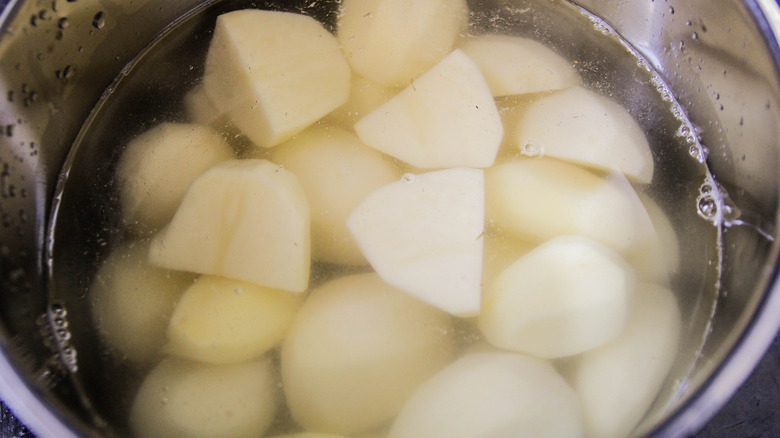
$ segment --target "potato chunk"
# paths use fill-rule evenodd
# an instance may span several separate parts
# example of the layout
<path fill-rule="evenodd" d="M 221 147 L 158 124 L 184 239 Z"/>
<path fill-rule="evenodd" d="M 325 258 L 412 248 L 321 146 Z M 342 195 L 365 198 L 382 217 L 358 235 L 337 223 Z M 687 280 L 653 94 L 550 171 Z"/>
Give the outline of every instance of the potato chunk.
<path fill-rule="evenodd" d="M 170 224 L 153 239 L 150 249 L 150 260 L 153 264 L 170 269 L 217 275 L 250 282 L 262 286 L 296 292 L 303 292 L 308 286 L 310 263 L 310 223 L 308 201 L 296 177 L 281 167 L 268 161 L 255 160 L 231 160 L 215 166 L 194 181 Z"/>
<path fill-rule="evenodd" d="M 606 97 L 581 87 L 575 87 L 570 89 L 557 92 L 534 102 L 527 108 L 519 122 L 514 133 L 518 147 L 523 148 L 530 144 L 543 151 L 544 156 L 553 157 L 598 168 L 617 171 L 640 183 L 651 183 L 654 167 L 652 154 L 644 132 L 628 112 L 617 103 Z"/>
<path fill-rule="evenodd" d="M 212 363 L 235 363 L 259 357 L 280 342 L 300 304 L 301 298 L 289 292 L 258 286 L 250 283 L 213 276 L 202 276 L 187 289 L 176 306 L 168 327 L 168 343 L 165 348 L 166 352 L 197 361 Z"/>
<path fill-rule="evenodd" d="M 385 281 L 418 298 L 441 309 L 458 316 L 474 316 L 479 312 L 484 220 L 484 184 L 483 171 L 476 169 L 456 168 L 417 175 L 407 174 L 399 181 L 383 186 L 369 195 L 348 218 L 348 226 L 372 266 Z"/>
<path fill-rule="evenodd" d="M 514 438 L 575 437 L 582 436 L 582 416 L 580 404 L 576 394 L 547 362 L 518 354 L 486 352 L 467 354 L 424 383 L 407 402 L 393 425 L 388 438 Z"/>
<path fill-rule="evenodd" d="M 266 359 L 227 365 L 205 364 L 167 357 L 147 375 L 136 396 L 130 412 L 130 426 L 136 436 L 147 438 L 238 438 L 263 436 L 270 426 L 279 404 L 279 396 L 270 361 Z"/>
<path fill-rule="evenodd" d="M 258 146 L 272 147 L 291 137 L 345 102 L 349 93 L 350 70 L 340 51 L 336 38 L 314 19 L 305 15 L 254 9 L 245 9 L 224 14 L 218 17 L 206 63 L 204 82 L 206 93 L 220 111 L 229 116 L 235 126 Z"/>
<path fill-rule="evenodd" d="M 413 79 L 428 70 L 450 51 L 457 37 L 468 21 L 468 8 L 465 0 L 346 0 L 341 3 L 337 35 L 346 57 L 354 71 L 374 82 L 387 86 L 406 86 Z"/>
<path fill-rule="evenodd" d="M 312 254 L 315 259 L 337 264 L 364 265 L 368 263 L 347 227 L 347 218 L 366 196 L 374 190 L 399 178 L 400 174 L 389 160 L 380 153 L 364 145 L 355 134 L 334 126 L 318 125 L 303 132 L 290 141 L 272 150 L 271 159 L 285 167 L 297 176 L 309 200 L 311 211 Z"/>
<path fill-rule="evenodd" d="M 293 418 L 306 429 L 346 435 L 372 430 L 397 414 L 404 402 L 419 384 L 445 366 L 451 359 L 453 348 L 453 330 L 449 316 L 407 295 L 382 281 L 375 273 L 343 277 L 332 281 L 313 291 L 298 313 L 283 344 L 281 359 L 282 378 L 287 401 Z"/>
<path fill-rule="evenodd" d="M 116 176 L 119 187 L 123 216 L 125 222 L 131 230 L 144 234 L 153 232 L 161 228 L 170 221 L 192 181 L 209 168 L 219 162 L 235 158 L 230 145 L 214 130 L 206 126 L 194 124 L 164 123 L 142 134 L 129 142 L 118 163 Z"/>
<path fill-rule="evenodd" d="M 136 363 L 146 364 L 157 357 L 165 341 L 165 331 L 174 308 L 177 301 L 194 279 L 193 275 L 156 268 L 147 262 L 148 244 L 140 242 L 128 242 L 114 249 L 96 273 L 89 291 L 92 318 L 100 334 L 111 350 L 120 356 Z"/>
<path fill-rule="evenodd" d="M 571 63 L 540 42 L 531 39 L 507 35 L 486 34 L 467 40 L 460 48 L 475 61 L 484 75 L 492 93 L 496 97 L 557 90 L 579 85 L 581 80 Z"/>
<path fill-rule="evenodd" d="M 616 338 L 624 328 L 632 305 L 636 287 L 635 275 L 629 265 L 610 249 L 591 239 L 579 236 L 562 236 L 545 243 L 528 253 L 504 270 L 485 292 L 479 319 L 479 327 L 486 339 L 495 346 L 544 358 L 558 358 L 574 355 L 600 346 Z"/>
<path fill-rule="evenodd" d="M 354 127 L 361 140 L 368 145 L 419 168 L 432 169 L 459 167 L 485 168 L 493 164 L 503 136 L 501 118 L 489 89 L 477 65 L 462 50 L 455 50 L 397 95 L 357 122 Z"/>
<path fill-rule="evenodd" d="M 358 75 L 352 75 L 349 97 L 346 103 L 327 115 L 324 120 L 328 122 L 348 130 L 353 130 L 355 123 L 404 89 L 401 87 L 386 87 L 375 83 Z"/>

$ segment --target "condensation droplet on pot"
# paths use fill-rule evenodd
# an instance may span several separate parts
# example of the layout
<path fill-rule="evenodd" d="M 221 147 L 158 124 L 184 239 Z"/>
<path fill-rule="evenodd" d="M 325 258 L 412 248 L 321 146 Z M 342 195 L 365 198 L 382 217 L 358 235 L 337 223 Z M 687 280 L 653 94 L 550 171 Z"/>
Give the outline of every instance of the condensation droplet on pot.
<path fill-rule="evenodd" d="M 103 11 L 99 11 L 94 17 L 92 23 L 93 27 L 97 29 L 102 29 L 105 25 L 105 15 Z"/>
<path fill-rule="evenodd" d="M 38 16 L 36 15 L 32 15 L 30 19 L 30 24 L 34 27 L 36 27 L 38 23 Z"/>
<path fill-rule="evenodd" d="M 415 175 L 411 173 L 407 173 L 402 176 L 401 180 L 406 183 L 414 183 L 416 179 L 416 177 Z"/>
<path fill-rule="evenodd" d="M 63 17 L 58 20 L 58 26 L 59 28 L 64 30 L 64 29 L 68 28 L 69 24 L 70 24 L 68 19 L 67 17 Z"/>
<path fill-rule="evenodd" d="M 693 32 L 692 34 L 692 38 L 694 41 L 698 41 L 699 37 L 699 36 L 697 32 Z"/>

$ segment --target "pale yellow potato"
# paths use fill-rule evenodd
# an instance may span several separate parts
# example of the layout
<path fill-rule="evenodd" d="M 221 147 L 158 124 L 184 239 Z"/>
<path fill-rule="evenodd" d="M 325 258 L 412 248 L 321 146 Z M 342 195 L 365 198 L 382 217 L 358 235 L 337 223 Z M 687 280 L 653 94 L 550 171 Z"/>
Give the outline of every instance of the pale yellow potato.
<path fill-rule="evenodd" d="M 252 9 L 245 9 L 224 14 L 218 17 L 207 57 L 204 78 L 205 91 L 221 113 L 227 114 L 233 124 L 258 146 L 271 147 L 283 142 L 346 102 L 349 93 L 350 69 L 341 52 L 336 38 L 313 18 L 300 14 Z"/>
<path fill-rule="evenodd" d="M 484 168 L 493 164 L 504 133 L 501 119 L 490 91 L 477 65 L 460 49 L 452 52 L 395 96 L 358 121 L 353 128 L 364 143 L 378 150 L 422 169 L 438 169 L 458 167 Z"/>
<path fill-rule="evenodd" d="M 636 291 L 636 279 L 633 270 L 618 254 L 594 240 L 579 236 L 561 236 L 542 244 L 506 268 L 484 293 L 479 321 L 479 327 L 486 340 L 497 347 L 549 359 L 571 356 L 599 347 L 619 336 L 626 324 Z"/>
<path fill-rule="evenodd" d="M 581 79 L 571 63 L 545 45 L 532 39 L 508 35 L 494 34 L 483 34 L 465 41 L 460 48 L 478 64 L 494 97 L 558 90 L 581 84 Z"/>
<path fill-rule="evenodd" d="M 102 263 L 94 278 L 88 294 L 92 318 L 99 333 L 113 354 L 139 364 L 146 364 L 158 357 L 165 341 L 165 331 L 176 303 L 181 295 L 194 279 L 193 275 L 156 268 L 147 262 L 148 242 L 131 242 L 116 247 Z"/>
<path fill-rule="evenodd" d="M 124 221 L 131 230 L 143 234 L 154 232 L 166 225 L 172 218 L 190 184 L 205 171 L 217 163 L 234 158 L 234 154 L 229 144 L 212 128 L 197 124 L 163 123 L 138 136 L 128 143 L 117 165 L 116 178 L 119 189 Z"/>
<path fill-rule="evenodd" d="M 347 225 L 371 265 L 384 280 L 413 296 L 456 316 L 475 316 L 479 311 L 483 249 L 484 213 L 484 177 L 481 169 L 455 168 L 416 175 L 407 174 L 399 181 L 380 187 L 363 200 L 348 218 Z"/>
<path fill-rule="evenodd" d="M 226 365 L 203 364 L 176 358 L 166 358 L 147 375 L 136 396 L 130 412 L 129 425 L 135 436 L 147 438 L 230 438 L 259 437 L 264 435 L 270 426 L 279 406 L 279 392 L 270 361 L 265 359 Z"/>
<path fill-rule="evenodd" d="M 575 359 L 570 381 L 582 400 L 587 435 L 593 437 L 628 437 L 650 407 L 665 381 L 676 356 L 681 334 L 681 316 L 673 293 L 665 287 L 643 283 L 639 288 L 631 315 L 624 331 L 618 338 L 599 348 L 586 353 Z"/>
<path fill-rule="evenodd" d="M 392 426 L 388 438 L 515 438 L 575 437 L 582 436 L 583 429 L 581 407 L 576 394 L 550 364 L 544 361 L 524 355 L 502 352 L 470 353 L 453 363 L 419 387 L 408 401 Z"/>
<path fill-rule="evenodd" d="M 345 56 L 354 71 L 372 81 L 385 86 L 406 86 L 415 78 L 429 69 L 449 53 L 459 34 L 465 27 L 468 21 L 468 8 L 465 0 L 343 0 L 339 13 L 337 36 Z"/>
<path fill-rule="evenodd" d="M 446 365 L 452 358 L 454 339 L 453 327 L 448 315 L 411 297 L 381 280 L 376 274 L 370 273 L 337 278 L 313 291 L 296 316 L 284 341 L 281 354 L 281 372 L 287 403 L 294 420 L 307 429 L 330 433 L 350 435 L 375 429 L 394 417 L 417 386 Z"/>
<path fill-rule="evenodd" d="M 259 357 L 277 345 L 283 338 L 291 321 L 302 301 L 301 297 L 286 291 L 272 289 L 241 281 L 212 276 L 204 275 L 185 291 L 175 308 L 167 330 L 168 342 L 165 347 L 165 352 L 193 360 L 210 363 L 236 363 Z"/>
<path fill-rule="evenodd" d="M 297 176 L 308 198 L 311 211 L 311 225 L 312 255 L 315 259 L 336 264 L 363 265 L 369 264 L 347 227 L 347 218 L 366 196 L 376 189 L 399 179 L 400 173 L 387 157 L 363 144 L 354 133 L 329 125 L 315 125 L 298 135 L 288 142 L 271 150 L 271 160 L 283 166 Z"/>
<path fill-rule="evenodd" d="M 668 217 L 657 203 L 648 196 L 638 192 L 639 197 L 647 211 L 653 226 L 655 233 L 642 240 L 623 255 L 635 269 L 638 277 L 642 281 L 651 282 L 662 285 L 669 285 L 670 276 L 680 271 L 680 251 L 679 242 L 675 231 Z"/>
<path fill-rule="evenodd" d="M 377 84 L 357 74 L 353 74 L 351 80 L 349 97 L 347 101 L 338 108 L 327 115 L 324 120 L 330 123 L 341 127 L 348 130 L 353 130 L 354 124 L 363 117 L 371 112 L 401 91 L 403 87 L 388 87 Z"/>
<path fill-rule="evenodd" d="M 654 163 L 650 147 L 642 129 L 627 111 L 615 101 L 583 87 L 574 87 L 557 92 L 533 102 L 525 111 L 514 131 L 508 134 L 515 137 L 514 142 L 521 148 L 526 148 L 530 145 L 543 151 L 544 155 L 600 169 L 621 172 L 636 182 L 650 183 L 653 177 Z"/>
<path fill-rule="evenodd" d="M 308 286 L 310 266 L 310 223 L 308 202 L 303 189 L 295 176 L 278 165 L 265 160 L 248 159 L 227 161 L 215 166 L 195 180 L 170 224 L 153 238 L 149 256 L 151 264 L 170 269 L 222 276 L 263 286 L 302 293 Z"/>

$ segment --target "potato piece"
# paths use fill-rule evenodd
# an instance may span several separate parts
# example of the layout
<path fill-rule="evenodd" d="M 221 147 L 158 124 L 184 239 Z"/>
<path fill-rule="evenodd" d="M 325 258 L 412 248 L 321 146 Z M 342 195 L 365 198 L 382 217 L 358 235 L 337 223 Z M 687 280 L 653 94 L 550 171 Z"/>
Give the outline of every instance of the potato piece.
<path fill-rule="evenodd" d="M 676 356 L 681 331 L 681 317 L 673 294 L 667 288 L 643 283 L 639 288 L 630 318 L 623 333 L 615 340 L 595 350 L 586 353 L 576 359 L 571 381 L 582 401 L 587 433 L 593 437 L 627 437 L 646 413 L 660 390 Z"/>
<path fill-rule="evenodd" d="M 528 38 L 506 35 L 486 34 L 467 40 L 460 48 L 477 63 L 487 82 L 494 97 L 558 90 L 579 85 L 581 80 L 571 63 L 540 42 Z"/>
<path fill-rule="evenodd" d="M 451 360 L 453 349 L 453 328 L 448 315 L 407 295 L 382 281 L 375 273 L 343 277 L 332 281 L 313 291 L 296 316 L 283 344 L 281 359 L 283 386 L 290 411 L 294 419 L 307 429 L 346 435 L 374 429 L 397 414 L 404 402 L 419 384 L 442 368 Z"/>
<path fill-rule="evenodd" d="M 635 268 L 638 278 L 642 281 L 651 282 L 662 285 L 669 285 L 670 275 L 679 271 L 680 257 L 679 243 L 674 228 L 669 219 L 659 205 L 648 196 L 638 193 L 640 199 L 647 211 L 655 231 L 653 235 L 643 239 L 631 248 L 623 257 Z"/>
<path fill-rule="evenodd" d="M 123 218 L 130 229 L 141 234 L 151 233 L 161 228 L 170 221 L 192 181 L 216 163 L 234 158 L 234 154 L 228 143 L 214 130 L 205 126 L 194 124 L 164 123 L 142 134 L 129 142 L 121 157 L 117 166 L 116 176 L 119 187 Z"/>
<path fill-rule="evenodd" d="M 354 128 L 361 140 L 368 145 L 419 168 L 434 169 L 460 167 L 484 168 L 493 164 L 503 136 L 501 119 L 489 89 L 476 64 L 462 50 L 455 50 L 397 95 L 357 122 Z"/>
<path fill-rule="evenodd" d="M 482 170 L 457 168 L 417 175 L 407 174 L 401 180 L 382 187 L 370 194 L 348 218 L 347 224 L 363 252 L 376 271 L 385 281 L 426 302 L 457 316 L 473 316 L 479 312 L 484 220 L 484 179 Z"/>
<path fill-rule="evenodd" d="M 235 126 L 241 130 L 258 146 L 272 147 L 288 139 L 345 102 L 349 93 L 350 70 L 340 51 L 336 38 L 313 18 L 299 14 L 251 9 L 245 9 L 224 14 L 218 17 L 212 42 L 207 55 L 204 82 L 206 92 L 219 110 L 229 116 Z"/>
<path fill-rule="evenodd" d="M 636 287 L 635 275 L 631 267 L 612 250 L 589 238 L 578 236 L 562 236 L 544 243 L 505 269 L 485 292 L 478 325 L 486 339 L 495 346 L 544 358 L 558 358 L 574 355 L 600 346 L 616 338 L 624 328 L 632 305 Z"/>
<path fill-rule="evenodd" d="M 602 169 L 617 171 L 640 183 L 651 183 L 654 167 L 652 154 L 644 132 L 628 112 L 617 103 L 606 97 L 581 87 L 575 87 L 570 89 L 557 92 L 536 101 L 528 107 L 512 135 L 516 138 L 515 143 L 522 148 L 530 144 L 543 151 L 543 155 Z"/>
<path fill-rule="evenodd" d="M 319 125 L 306 130 L 287 143 L 272 150 L 271 159 L 296 174 L 308 198 L 311 210 L 312 255 L 316 259 L 336 264 L 364 265 L 368 263 L 347 227 L 347 217 L 370 192 L 386 184 L 398 180 L 400 173 L 381 153 L 364 145 L 355 134 L 333 126 Z"/>
<path fill-rule="evenodd" d="M 472 353 L 461 358 L 423 384 L 408 401 L 394 423 L 388 438 L 442 438 L 573 437 L 582 436 L 582 415 L 579 400 L 574 392 L 549 364 L 538 359 L 511 353 Z"/>
<path fill-rule="evenodd" d="M 92 318 L 101 336 L 113 352 L 135 363 L 147 364 L 158 356 L 165 340 L 165 331 L 177 300 L 194 279 L 192 275 L 160 269 L 147 263 L 148 244 L 140 242 L 128 242 L 114 249 L 96 273 L 89 291 Z"/>
<path fill-rule="evenodd" d="M 622 253 L 646 239 L 654 236 L 654 231 L 647 213 L 629 182 L 622 174 L 612 173 L 605 179 L 575 165 L 547 158 L 539 159 L 521 159 L 495 166 L 487 171 L 485 176 L 486 194 L 486 220 L 494 227 L 529 241 L 542 242 L 561 235 L 576 234 L 591 237 Z"/>
<path fill-rule="evenodd" d="M 254 436 L 263 436 L 270 426 L 279 404 L 279 396 L 270 361 L 266 359 L 227 365 L 205 364 L 167 357 L 146 376 L 137 394 L 130 412 L 130 426 L 136 436 L 147 438 L 199 438 L 240 438 Z"/>
<path fill-rule="evenodd" d="M 203 276 L 188 288 L 176 306 L 168 327 L 168 342 L 164 351 L 186 358 L 207 363 L 235 363 L 259 357 L 281 341 L 301 302 L 301 298 L 289 292 L 258 286 L 250 283 L 213 276 Z"/>
<path fill-rule="evenodd" d="M 203 125 L 212 126 L 218 123 L 225 116 L 218 110 L 216 106 L 206 93 L 204 86 L 201 84 L 192 89 L 185 95 L 184 100 L 185 112 L 188 118 L 191 122 Z"/>
<path fill-rule="evenodd" d="M 310 223 L 308 201 L 296 177 L 276 164 L 263 160 L 231 160 L 215 166 L 198 178 L 191 186 L 170 224 L 153 239 L 150 249 L 150 261 L 155 265 L 171 269 L 216 275 L 250 282 L 258 285 L 300 293 L 307 288 L 310 268 Z"/>
<path fill-rule="evenodd" d="M 352 75 L 349 97 L 346 103 L 327 115 L 324 120 L 348 130 L 353 130 L 354 124 L 359 120 L 403 90 L 399 87 L 387 87 L 373 83 L 359 75 Z"/>
<path fill-rule="evenodd" d="M 340 10 L 337 35 L 346 57 L 354 71 L 374 82 L 387 86 L 406 86 L 412 80 L 432 67 L 451 50 L 457 37 L 468 21 L 468 8 L 465 0 L 428 0 L 423 2 L 412 0 L 343 0 Z"/>

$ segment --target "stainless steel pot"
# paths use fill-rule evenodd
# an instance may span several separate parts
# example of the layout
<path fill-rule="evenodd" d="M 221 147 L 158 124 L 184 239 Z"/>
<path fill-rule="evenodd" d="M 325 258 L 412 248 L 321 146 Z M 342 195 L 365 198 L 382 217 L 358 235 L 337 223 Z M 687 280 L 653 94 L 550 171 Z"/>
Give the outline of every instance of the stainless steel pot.
<path fill-rule="evenodd" d="M 717 181 L 730 195 L 730 205 L 742 214 L 722 226 L 723 263 L 719 278 L 711 278 L 712 269 L 696 280 L 707 287 L 689 292 L 687 331 L 695 339 L 681 354 L 669 384 L 637 433 L 659 436 L 683 436 L 697 430 L 725 403 L 754 367 L 780 328 L 780 291 L 777 284 L 779 171 L 780 165 L 780 50 L 776 36 L 780 34 L 780 8 L 773 0 L 581 0 L 575 2 L 601 18 L 635 47 L 659 72 L 694 125 L 700 127 L 699 138 L 709 149 L 707 161 Z M 82 389 L 71 339 L 81 330 L 61 304 L 51 300 L 46 230 L 60 171 L 70 148 L 93 107 L 131 59 L 164 28 L 204 0 L 35 0 L 9 2 L 0 20 L 0 250 L 0 394 L 40 436 L 112 436 L 118 433 Z M 705 264 L 717 263 L 717 254 L 691 254 Z M 495 0 L 472 3 L 494 7 L 513 2 Z M 270 4 L 297 3 L 271 0 Z"/>

